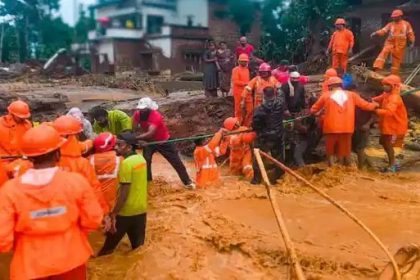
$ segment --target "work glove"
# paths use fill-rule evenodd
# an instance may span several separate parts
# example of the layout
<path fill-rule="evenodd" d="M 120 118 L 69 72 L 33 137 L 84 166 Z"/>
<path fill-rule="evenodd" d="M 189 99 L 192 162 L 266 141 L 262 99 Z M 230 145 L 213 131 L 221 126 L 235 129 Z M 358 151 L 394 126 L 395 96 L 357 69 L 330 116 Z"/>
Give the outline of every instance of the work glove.
<path fill-rule="evenodd" d="M 376 32 L 374 32 L 370 34 L 370 38 L 372 38 L 376 36 Z"/>

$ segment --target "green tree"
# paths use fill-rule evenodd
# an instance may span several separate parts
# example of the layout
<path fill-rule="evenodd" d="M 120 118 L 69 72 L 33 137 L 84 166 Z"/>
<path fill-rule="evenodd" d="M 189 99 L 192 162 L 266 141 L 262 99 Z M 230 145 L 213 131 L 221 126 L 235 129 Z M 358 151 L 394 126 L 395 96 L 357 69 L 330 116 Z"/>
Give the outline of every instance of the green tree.
<path fill-rule="evenodd" d="M 288 59 L 295 62 L 299 62 L 305 60 L 310 56 L 318 54 L 322 48 L 321 42 L 323 37 L 327 36 L 335 18 L 343 11 L 345 2 L 344 0 L 266 0 L 262 11 L 263 17 L 263 29 L 264 31 L 261 55 L 267 59 L 273 59 L 277 61 L 280 59 Z"/>
<path fill-rule="evenodd" d="M 23 61 L 35 54 L 37 58 L 45 58 L 59 48 L 69 46 L 72 34 L 69 32 L 70 28 L 66 24 L 62 22 L 61 18 L 56 18 L 55 15 L 59 8 L 59 0 L 2 0 L 2 4 L 0 7 L 0 16 L 10 15 L 14 17 L 13 22 L 7 25 L 4 40 L 3 52 L 2 57 L 9 60 L 17 54 L 19 61 Z M 8 41 L 10 41 L 16 42 L 15 46 Z"/>
<path fill-rule="evenodd" d="M 79 15 L 79 19 L 74 28 L 74 42 L 79 43 L 86 43 L 88 40 L 88 32 L 95 29 L 96 24 L 93 13 L 93 9 L 92 11 L 90 8 L 88 16 L 87 14 L 83 6 L 84 5 L 81 5 L 79 11 L 80 11 Z"/>
<path fill-rule="evenodd" d="M 249 0 L 239 0 L 241 1 L 233 0 L 228 0 L 228 6 L 229 12 L 234 22 L 237 23 L 240 29 L 240 34 L 244 35 L 252 30 L 251 29 L 254 19 L 255 15 L 255 10 L 256 6 Z"/>

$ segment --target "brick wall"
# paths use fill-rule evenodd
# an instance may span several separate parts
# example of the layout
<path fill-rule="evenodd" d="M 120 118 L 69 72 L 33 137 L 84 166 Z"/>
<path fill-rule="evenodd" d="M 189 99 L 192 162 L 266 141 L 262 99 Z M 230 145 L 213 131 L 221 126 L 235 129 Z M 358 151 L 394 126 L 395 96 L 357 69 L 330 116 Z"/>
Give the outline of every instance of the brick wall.
<path fill-rule="evenodd" d="M 241 36 L 239 28 L 235 22 L 226 17 L 224 18 L 216 16 L 226 13 L 227 5 L 213 2 L 209 2 L 209 31 L 210 37 L 217 41 L 226 41 L 230 48 L 234 49 L 238 43 L 239 37 Z M 260 42 L 261 30 L 260 25 L 261 25 L 259 12 L 256 10 L 255 19 L 251 31 L 246 35 L 250 43 L 254 45 L 257 49 Z"/>
<path fill-rule="evenodd" d="M 115 72 L 121 72 L 130 70 L 141 67 L 141 59 L 139 51 L 142 47 L 141 41 L 135 40 L 125 40 L 119 39 L 121 40 L 114 40 L 115 65 Z"/>

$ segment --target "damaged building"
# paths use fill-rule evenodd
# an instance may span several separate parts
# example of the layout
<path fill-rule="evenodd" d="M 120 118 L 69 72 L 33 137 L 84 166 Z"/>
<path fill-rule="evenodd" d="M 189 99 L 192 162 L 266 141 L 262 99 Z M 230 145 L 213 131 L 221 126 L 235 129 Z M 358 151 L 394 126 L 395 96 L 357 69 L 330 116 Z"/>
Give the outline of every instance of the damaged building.
<path fill-rule="evenodd" d="M 232 49 L 236 46 L 239 36 L 239 28 L 229 17 L 226 1 L 220 0 L 98 0 L 97 4 L 93 7 L 97 24 L 97 28 L 89 33 L 89 38 L 92 55 L 92 73 L 115 73 L 134 70 L 152 73 L 157 73 L 168 70 L 171 74 L 186 71 L 200 71 L 202 62 L 202 54 L 204 50 L 206 40 L 211 38 L 217 41 L 225 40 Z M 253 45 L 258 45 L 260 36 L 258 0 L 254 2 L 256 6 L 255 12 L 256 19 L 248 38 Z"/>

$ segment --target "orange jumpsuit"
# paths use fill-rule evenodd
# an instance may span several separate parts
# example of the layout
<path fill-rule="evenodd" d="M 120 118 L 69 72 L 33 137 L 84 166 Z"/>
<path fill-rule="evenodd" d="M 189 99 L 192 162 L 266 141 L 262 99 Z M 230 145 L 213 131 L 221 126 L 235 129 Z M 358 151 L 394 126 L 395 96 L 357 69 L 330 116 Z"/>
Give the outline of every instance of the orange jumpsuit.
<path fill-rule="evenodd" d="M 115 206 L 117 189 L 119 181 L 118 180 L 118 175 L 120 164 L 122 161 L 121 157 L 117 156 L 115 151 L 106 151 L 108 152 L 98 153 L 90 156 L 89 160 L 90 164 L 94 167 L 98 179 L 101 185 L 101 191 L 106 202 L 107 202 L 109 209 L 111 209 Z"/>
<path fill-rule="evenodd" d="M 240 65 L 232 69 L 232 89 L 234 100 L 234 115 L 241 123 L 242 121 L 242 113 L 241 106 L 242 94 L 245 88 L 248 84 L 250 79 L 250 75 L 248 66 L 242 66 Z"/>
<path fill-rule="evenodd" d="M 66 143 L 60 148 L 61 154 L 60 160 L 58 164 L 59 167 L 64 170 L 78 173 L 82 175 L 86 178 L 95 191 L 98 200 L 105 214 L 110 210 L 102 194 L 101 185 L 96 176 L 94 167 L 90 163 L 87 159 L 81 156 L 80 144 L 75 135 L 68 136 L 68 138 Z"/>
<path fill-rule="evenodd" d="M 355 107 L 360 107 L 362 110 L 371 111 L 375 110 L 375 105 L 366 101 L 354 92 L 342 90 L 337 90 L 323 94 L 320 98 L 311 108 L 311 113 L 316 113 L 325 108 L 325 115 L 322 127 L 324 135 L 326 135 L 326 151 L 327 155 L 334 155 L 335 145 L 337 141 L 342 143 L 338 143 L 339 148 L 337 153 L 339 157 L 349 156 L 351 152 L 351 137 L 354 132 L 355 124 Z"/>
<path fill-rule="evenodd" d="M 347 72 L 348 56 L 348 52 L 353 48 L 354 44 L 354 35 L 349 29 L 345 28 L 341 30 L 336 30 L 331 37 L 330 42 L 328 47 L 332 52 L 332 67 L 336 69 L 340 68 Z"/>
<path fill-rule="evenodd" d="M 26 131 L 32 127 L 31 122 L 27 121 L 20 123 L 16 123 L 11 115 L 7 115 L 0 118 L 0 157 L 7 156 L 12 156 L 20 154 L 20 143 L 23 136 Z M 9 162 L 13 160 L 11 160 L 3 159 L 3 162 Z"/>
<path fill-rule="evenodd" d="M 35 279 L 61 274 L 72 270 L 86 263 L 93 253 L 87 237 L 87 232 L 95 230 L 101 225 L 103 213 L 87 180 L 78 174 L 57 170 L 53 171 L 48 169 L 38 170 L 31 169 L 21 177 L 8 181 L 0 190 L 0 245 L 0 252 L 7 252 L 13 250 L 13 258 L 11 263 L 10 278 L 18 280 Z M 45 171 L 50 174 L 46 180 Z M 42 175 L 36 175 L 40 171 Z"/>
<path fill-rule="evenodd" d="M 410 23 L 404 20 L 400 20 L 399 22 L 392 22 L 388 23 L 385 27 L 376 32 L 377 35 L 382 36 L 388 35 L 383 48 L 381 52 L 378 56 L 374 63 L 373 67 L 379 69 L 383 69 L 386 61 L 390 53 L 392 57 L 392 62 L 391 73 L 394 74 L 399 75 L 400 66 L 404 57 L 405 49 L 408 41 L 412 44 L 415 40 L 415 35 L 412 27 Z"/>
<path fill-rule="evenodd" d="M 215 158 L 220 155 L 219 148 L 219 144 L 222 138 L 222 134 L 218 131 L 209 142 L 209 143 L 203 146 L 197 146 L 194 151 L 194 158 L 196 169 L 196 183 L 198 188 L 207 188 L 208 186 L 216 184 L 219 180 L 220 175 L 218 167 Z"/>
<path fill-rule="evenodd" d="M 244 175 L 245 178 L 250 180 L 253 178 L 252 157 L 252 152 L 250 144 L 255 140 L 256 136 L 255 132 L 246 132 L 238 134 L 230 135 L 225 137 L 221 145 L 221 154 L 225 154 L 228 147 L 230 151 L 230 171 L 232 175 Z M 247 127 L 242 126 L 233 132 L 242 131 L 246 131 L 250 129 Z"/>
<path fill-rule="evenodd" d="M 391 93 L 386 92 L 379 96 L 372 99 L 381 105 L 380 109 L 377 109 L 376 111 L 379 117 L 379 127 L 382 135 L 388 135 L 393 136 L 400 139 L 396 146 L 401 146 L 403 142 L 403 139 L 408 129 L 408 120 L 407 111 L 404 103 L 400 95 L 400 89 L 395 87 Z"/>
<path fill-rule="evenodd" d="M 256 107 L 260 106 L 263 102 L 263 92 L 264 88 L 269 87 L 274 87 L 277 93 L 277 89 L 281 86 L 280 84 L 274 76 L 270 76 L 268 79 L 264 79 L 259 76 L 257 76 L 251 80 L 245 88 L 242 97 L 245 98 L 246 115 L 242 124 L 247 127 L 250 127 L 252 123 L 253 112 Z"/>

